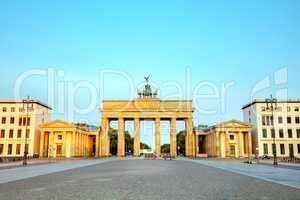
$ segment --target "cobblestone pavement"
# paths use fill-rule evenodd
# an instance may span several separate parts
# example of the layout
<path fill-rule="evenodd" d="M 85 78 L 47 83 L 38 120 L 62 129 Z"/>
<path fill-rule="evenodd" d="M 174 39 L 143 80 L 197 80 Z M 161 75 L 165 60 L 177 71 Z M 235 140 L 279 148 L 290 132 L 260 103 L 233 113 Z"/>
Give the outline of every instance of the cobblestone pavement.
<path fill-rule="evenodd" d="M 29 165 L 25 167 L 20 167 L 8 169 L 1 169 L 0 172 L 0 184 L 18 180 L 20 180 L 37 176 L 68 170 L 92 165 L 110 161 L 115 160 L 115 158 L 111 158 L 109 159 L 93 159 L 71 160 L 66 160 L 58 161 L 42 165 Z"/>
<path fill-rule="evenodd" d="M 190 161 L 209 166 L 240 174 L 249 176 L 281 184 L 300 189 L 300 170 L 284 168 L 277 167 L 264 165 L 254 164 L 246 164 L 239 160 L 208 160 L 202 159 L 204 160 L 190 160 Z M 300 195 L 299 198 L 300 200 Z"/>
<path fill-rule="evenodd" d="M 62 200 L 69 199 L 144 199 L 181 199 L 271 199 L 299 199 L 300 195 L 300 190 L 290 187 L 234 173 L 187 161 L 174 160 L 170 161 L 158 160 L 124 160 L 120 161 L 107 162 L 50 174 L 30 178 L 2 184 L 0 184 L 0 200 L 28 199 L 32 200 L 39 199 L 58 199 Z"/>

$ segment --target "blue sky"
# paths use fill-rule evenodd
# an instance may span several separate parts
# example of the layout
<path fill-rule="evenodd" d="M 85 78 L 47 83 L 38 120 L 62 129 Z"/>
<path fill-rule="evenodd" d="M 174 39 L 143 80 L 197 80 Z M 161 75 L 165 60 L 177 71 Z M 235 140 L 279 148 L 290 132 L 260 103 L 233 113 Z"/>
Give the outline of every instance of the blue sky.
<path fill-rule="evenodd" d="M 0 1 L 0 68 L 2 76 L 0 83 L 0 98 L 7 99 L 14 98 L 14 88 L 21 75 L 31 70 L 36 69 L 46 72 L 49 68 L 54 72 L 53 93 L 52 97 L 48 97 L 47 76 L 32 76 L 24 81 L 20 90 L 21 96 L 29 95 L 53 106 L 53 118 L 60 118 L 75 121 L 86 121 L 92 124 L 100 124 L 99 108 L 101 99 L 127 99 L 134 98 L 124 77 L 107 73 L 102 85 L 98 75 L 104 70 L 111 70 L 126 74 L 137 88 L 142 83 L 144 76 L 150 74 L 152 83 L 160 90 L 160 96 L 164 99 L 176 94 L 176 89 L 167 83 L 176 83 L 182 86 L 183 94 L 190 88 L 191 92 L 206 80 L 220 91 L 223 83 L 231 85 L 225 95 L 225 108 L 222 110 L 218 99 L 200 98 L 195 103 L 197 108 L 215 110 L 211 115 L 195 111 L 195 124 L 211 124 L 217 121 L 234 118 L 242 120 L 241 107 L 253 98 L 264 98 L 279 90 L 286 89 L 288 98 L 299 98 L 300 50 L 300 4 L 298 0 L 232 1 L 170 1 L 28 1 Z M 72 96 L 78 108 L 86 108 L 92 99 L 97 99 L 97 104 L 91 112 L 67 114 L 72 111 L 72 106 L 67 108 L 69 97 L 67 84 L 79 85 L 83 83 L 89 83 L 95 87 L 98 96 L 90 96 L 91 91 L 85 88 L 78 89 Z M 252 93 L 257 84 L 270 77 L 270 85 Z M 279 71 L 281 77 L 286 75 L 286 80 L 277 85 L 273 75 Z M 204 87 L 196 91 L 197 94 L 209 93 L 209 89 Z M 66 91 L 59 96 L 58 86 L 63 83 Z M 190 78 L 190 87 L 185 87 L 188 74 Z M 63 107 L 59 102 L 64 96 Z M 104 92 L 99 91 L 101 87 L 105 88 Z M 282 71 L 288 72 L 283 76 Z M 143 139 L 148 141 L 147 136 Z"/>

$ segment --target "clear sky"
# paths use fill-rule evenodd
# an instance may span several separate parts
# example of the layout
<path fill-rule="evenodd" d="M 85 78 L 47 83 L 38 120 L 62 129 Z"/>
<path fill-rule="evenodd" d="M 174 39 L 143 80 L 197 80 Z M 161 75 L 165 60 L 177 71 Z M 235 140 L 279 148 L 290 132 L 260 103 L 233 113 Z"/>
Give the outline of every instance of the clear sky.
<path fill-rule="evenodd" d="M 255 98 L 264 98 L 281 90 L 287 90 L 287 98 L 300 98 L 299 76 L 300 72 L 300 0 L 290 0 L 214 1 L 87 1 L 0 1 L 0 68 L 1 72 L 0 87 L 0 99 L 16 98 L 14 91 L 22 77 L 26 77 L 18 90 L 22 97 L 29 95 L 53 106 L 53 119 L 58 118 L 73 121 L 85 121 L 96 125 L 100 123 L 100 99 L 130 99 L 135 97 L 135 91 L 131 90 L 124 74 L 130 81 L 134 89 L 142 84 L 144 75 L 151 75 L 151 81 L 159 90 L 161 99 L 180 98 L 194 99 L 195 109 L 194 124 L 211 124 L 218 121 L 234 118 L 242 120 L 241 106 Z M 24 76 L 32 73 L 34 69 L 47 75 Z M 228 87 L 225 92 L 221 89 L 224 84 Z M 181 86 L 179 93 L 176 88 L 175 84 Z M 73 105 L 81 112 L 75 113 Z M 102 72 L 106 72 L 103 80 L 101 77 Z M 78 88 L 75 93 L 69 88 Z M 50 81 L 52 71 L 54 79 Z M 110 70 L 119 74 L 114 73 L 102 70 Z M 89 106 L 88 111 L 81 111 Z M 218 94 L 212 98 L 212 93 Z M 148 142 L 147 136 L 143 138 Z"/>

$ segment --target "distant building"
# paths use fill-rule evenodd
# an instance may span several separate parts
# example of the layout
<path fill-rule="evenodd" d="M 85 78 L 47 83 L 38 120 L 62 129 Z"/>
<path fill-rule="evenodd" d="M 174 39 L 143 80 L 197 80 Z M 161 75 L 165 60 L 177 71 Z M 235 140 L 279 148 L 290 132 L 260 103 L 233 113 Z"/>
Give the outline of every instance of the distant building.
<path fill-rule="evenodd" d="M 140 152 L 142 155 L 145 154 L 149 153 L 153 153 L 155 152 L 151 149 L 141 149 Z"/>
<path fill-rule="evenodd" d="M 255 100 L 248 104 L 243 107 L 243 113 L 244 121 L 252 124 L 253 128 L 252 134 L 253 136 L 253 148 L 258 155 L 261 156 L 266 155 L 273 156 L 273 153 L 276 149 L 277 156 L 282 157 L 294 157 L 292 156 L 300 157 L 300 100 L 279 100 L 277 103 L 277 108 L 274 112 L 274 119 L 272 119 L 272 115 L 271 110 L 267 108 L 266 100 Z M 273 140 L 274 135 L 275 137 L 275 145 L 274 147 Z"/>
<path fill-rule="evenodd" d="M 99 135 L 100 129 L 95 129 L 96 127 L 85 124 L 75 123 L 77 124 L 67 122 L 60 120 L 54 120 L 41 124 L 40 153 L 40 157 L 62 157 L 66 158 L 75 157 L 79 157 L 98 156 L 99 152 Z"/>
<path fill-rule="evenodd" d="M 26 100 L 26 104 L 23 100 L 0 100 L 0 157 L 4 158 L 13 159 L 19 158 L 23 157 L 24 153 L 24 148 L 28 149 L 28 156 L 33 157 L 34 155 L 38 156 L 40 149 L 40 129 L 39 127 L 41 123 L 46 122 L 50 120 L 51 112 L 51 108 L 47 105 L 37 100 Z M 28 110 L 26 109 L 28 104 Z"/>
<path fill-rule="evenodd" d="M 230 158 L 242 158 L 247 157 L 251 158 L 252 154 L 251 125 L 247 123 L 241 122 L 237 120 L 231 120 L 222 122 L 206 128 L 197 126 L 194 130 L 196 137 L 196 153 L 197 157 L 207 157 Z"/>

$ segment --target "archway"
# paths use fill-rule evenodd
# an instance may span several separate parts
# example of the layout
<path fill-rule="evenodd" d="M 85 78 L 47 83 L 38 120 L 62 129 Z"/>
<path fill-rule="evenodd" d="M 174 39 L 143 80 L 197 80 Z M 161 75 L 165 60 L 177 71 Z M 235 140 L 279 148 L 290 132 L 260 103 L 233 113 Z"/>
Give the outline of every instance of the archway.
<path fill-rule="evenodd" d="M 125 156 L 125 126 L 124 126 L 126 119 L 134 119 L 134 155 L 139 157 L 140 147 L 140 120 L 150 119 L 155 121 L 155 149 L 156 156 L 161 156 L 161 120 L 170 120 L 170 153 L 172 157 L 177 157 L 177 129 L 176 120 L 184 120 L 186 129 L 185 154 L 187 156 L 192 156 L 194 151 L 193 144 L 193 129 L 192 114 L 194 110 L 192 106 L 192 100 L 162 100 L 157 97 L 157 91 L 153 91 L 149 83 L 148 84 L 149 78 L 147 78 L 144 88 L 138 92 L 139 98 L 132 100 L 105 100 L 102 102 L 103 108 L 101 109 L 102 115 L 102 131 L 100 139 L 101 143 L 100 148 L 100 156 L 109 156 L 109 146 L 110 141 L 108 135 L 108 120 L 117 119 L 118 123 L 118 144 L 117 155 L 121 157 Z"/>

